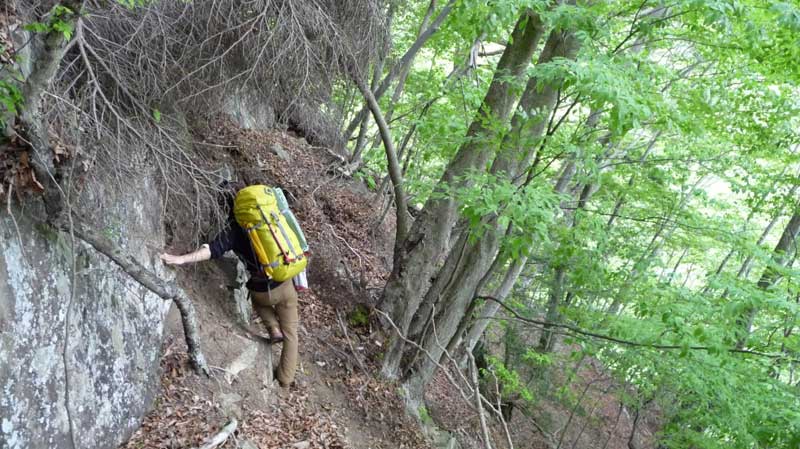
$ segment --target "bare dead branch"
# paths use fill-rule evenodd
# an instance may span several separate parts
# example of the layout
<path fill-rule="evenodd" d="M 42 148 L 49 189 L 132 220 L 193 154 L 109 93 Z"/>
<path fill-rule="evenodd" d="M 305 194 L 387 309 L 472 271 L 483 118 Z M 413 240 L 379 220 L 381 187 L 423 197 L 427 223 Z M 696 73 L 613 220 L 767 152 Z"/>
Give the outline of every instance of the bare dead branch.
<path fill-rule="evenodd" d="M 477 410 L 486 449 L 491 449 L 491 437 L 490 437 L 482 404 L 478 378 L 478 370 L 474 355 L 470 352 L 468 354 L 470 362 L 470 369 L 472 376 L 473 387 L 475 392 L 475 405 Z"/>
<path fill-rule="evenodd" d="M 483 295 L 479 295 L 474 299 L 483 299 L 497 302 L 517 320 L 539 326 L 547 326 L 553 328 L 565 329 L 569 333 L 566 335 L 588 337 L 628 346 L 647 348 L 658 350 L 681 350 L 708 351 L 716 349 L 708 346 L 688 345 L 690 346 L 678 345 L 652 344 L 626 340 L 585 330 L 569 324 L 539 320 L 528 318 L 521 315 L 511 307 L 494 297 Z M 780 359 L 800 363 L 800 359 L 794 359 L 789 357 L 785 354 L 769 353 L 751 350 L 735 348 L 727 348 L 722 350 L 731 353 L 752 355 L 772 359 Z"/>
<path fill-rule="evenodd" d="M 342 331 L 344 336 L 347 341 L 352 354 L 362 372 L 368 375 L 368 371 L 364 365 L 363 362 L 356 351 L 348 334 L 346 325 L 343 320 L 339 311 L 337 311 L 336 315 L 338 323 Z"/>

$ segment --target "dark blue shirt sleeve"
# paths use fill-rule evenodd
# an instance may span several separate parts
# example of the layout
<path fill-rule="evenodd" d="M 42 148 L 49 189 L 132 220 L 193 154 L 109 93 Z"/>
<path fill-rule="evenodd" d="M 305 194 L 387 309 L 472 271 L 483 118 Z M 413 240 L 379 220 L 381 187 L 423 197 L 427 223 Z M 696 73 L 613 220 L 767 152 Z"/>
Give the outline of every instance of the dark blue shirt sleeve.
<path fill-rule="evenodd" d="M 222 256 L 226 252 L 233 249 L 234 243 L 233 227 L 229 227 L 221 232 L 209 243 L 209 247 L 211 254 L 211 259 L 216 259 Z"/>

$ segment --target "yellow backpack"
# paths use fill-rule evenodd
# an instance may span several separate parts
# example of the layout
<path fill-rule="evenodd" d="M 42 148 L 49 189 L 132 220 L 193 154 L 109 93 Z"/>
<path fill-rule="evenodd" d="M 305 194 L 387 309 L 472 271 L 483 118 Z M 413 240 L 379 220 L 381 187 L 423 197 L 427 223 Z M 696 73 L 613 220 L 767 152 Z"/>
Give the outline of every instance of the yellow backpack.
<path fill-rule="evenodd" d="M 289 280 L 304 270 L 309 260 L 301 245 L 301 241 L 297 234 L 289 224 L 279 206 L 275 190 L 263 185 L 252 185 L 240 190 L 237 194 L 234 203 L 234 215 L 237 222 L 247 233 L 256 256 L 267 277 L 278 282 Z"/>

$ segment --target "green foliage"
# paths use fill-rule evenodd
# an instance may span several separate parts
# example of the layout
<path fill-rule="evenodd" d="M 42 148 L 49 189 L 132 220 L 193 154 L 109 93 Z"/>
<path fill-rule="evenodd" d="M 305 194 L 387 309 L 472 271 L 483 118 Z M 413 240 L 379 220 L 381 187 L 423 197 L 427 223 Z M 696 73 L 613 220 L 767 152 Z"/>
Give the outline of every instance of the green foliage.
<path fill-rule="evenodd" d="M 56 32 L 61 34 L 66 41 L 70 40 L 74 32 L 74 22 L 71 17 L 76 13 L 69 8 L 59 4 L 53 7 L 48 15 L 48 20 L 46 23 L 38 22 L 32 22 L 25 25 L 23 29 L 35 33 L 45 33 Z"/>
<path fill-rule="evenodd" d="M 145 7 L 152 4 L 156 2 L 156 0 L 114 0 L 119 4 L 124 6 L 131 10 L 142 7 Z M 186 1 L 188 0 L 181 0 Z"/>
<path fill-rule="evenodd" d="M 377 188 L 377 184 L 373 176 L 369 174 L 366 170 L 362 169 L 352 174 L 354 178 L 362 181 L 366 184 L 369 189 L 374 190 Z"/>
<path fill-rule="evenodd" d="M 534 402 L 534 395 L 520 378 L 519 373 L 506 367 L 501 361 L 494 357 L 487 357 L 493 373 L 497 377 L 498 381 L 502 386 L 505 394 L 519 394 L 521 398 L 529 402 Z"/>
<path fill-rule="evenodd" d="M 513 257 L 517 257 L 527 249 L 535 241 L 545 241 L 549 239 L 548 226 L 554 219 L 554 208 L 560 199 L 552 190 L 549 185 L 537 182 L 519 186 L 503 175 L 494 175 L 483 172 L 473 172 L 464 178 L 469 181 L 467 187 L 456 189 L 443 189 L 442 196 L 457 198 L 462 205 L 461 215 L 469 222 L 473 240 L 481 238 L 485 232 L 495 232 L 498 227 L 504 231 L 510 226 L 515 232 L 516 237 L 506 241 L 505 249 Z"/>
<path fill-rule="evenodd" d="M 22 105 L 23 101 L 22 94 L 18 86 L 13 83 L 4 80 L 0 80 L 0 104 L 2 102 L 3 110 L 14 115 L 18 113 L 18 108 Z M 5 114 L 0 114 L 0 117 L 5 116 Z M 0 119 L 0 125 L 4 125 Z"/>
<path fill-rule="evenodd" d="M 429 413 L 427 409 L 424 405 L 420 405 L 417 411 L 421 422 L 424 424 L 429 425 L 433 423 L 433 420 Z"/>
<path fill-rule="evenodd" d="M 358 304 L 351 312 L 348 316 L 349 323 L 353 326 L 359 326 L 364 327 L 369 324 L 369 310 L 366 306 L 362 304 Z"/>
<path fill-rule="evenodd" d="M 500 261 L 529 256 L 529 263 L 507 301 L 520 315 L 538 320 L 548 317 L 617 341 L 562 331 L 571 354 L 538 352 L 538 333 L 494 323 L 487 334 L 507 353 L 490 363 L 506 394 L 520 394 L 532 401 L 532 378 L 547 386 L 537 399 L 551 395 L 572 404 L 579 398 L 581 379 L 577 367 L 586 357 L 598 360 L 620 386 L 617 397 L 632 410 L 648 404 L 664 419 L 658 443 L 670 448 L 736 448 L 797 447 L 800 423 L 796 396 L 800 283 L 794 246 L 776 255 L 774 249 L 790 217 L 797 212 L 800 159 L 800 5 L 796 1 L 692 0 L 667 4 L 624 0 L 603 2 L 460 1 L 411 69 L 402 95 L 394 102 L 386 95 L 380 100 L 383 110 L 393 109 L 392 134 L 398 143 L 411 131 L 405 187 L 414 202 L 424 203 L 429 197 L 455 199 L 471 240 L 500 236 Z M 548 125 L 540 135 L 509 136 L 510 124 L 478 112 L 501 56 L 478 56 L 476 67 L 461 77 L 449 77 L 452 67 L 460 67 L 477 40 L 477 51 L 501 48 L 524 7 L 539 13 L 549 32 L 573 32 L 582 44 L 576 58 L 529 65 L 526 75 L 559 90 L 555 114 L 545 107 L 515 112 L 517 120 Z M 495 156 L 511 136 L 520 152 L 530 150 L 530 161 L 520 154 L 517 178 L 489 172 L 494 158 L 455 179 L 462 188 L 437 183 L 466 139 Z M 412 2 L 398 9 L 390 57 L 398 58 L 413 40 L 429 2 Z M 735 352 L 745 316 L 755 312 L 745 348 L 759 354 Z M 385 156 L 375 149 L 365 155 L 367 169 L 383 174 Z M 557 267 L 565 273 L 556 307 L 549 307 Z M 575 168 L 560 195 L 553 188 L 569 166 Z M 566 372 L 562 384 L 538 379 L 546 372 Z M 467 133 L 474 118 L 489 130 L 478 136 Z M 497 287 L 504 272 L 489 276 L 486 292 Z M 518 95 L 525 83 L 518 83 L 511 92 Z M 758 285 L 767 273 L 769 286 Z"/>

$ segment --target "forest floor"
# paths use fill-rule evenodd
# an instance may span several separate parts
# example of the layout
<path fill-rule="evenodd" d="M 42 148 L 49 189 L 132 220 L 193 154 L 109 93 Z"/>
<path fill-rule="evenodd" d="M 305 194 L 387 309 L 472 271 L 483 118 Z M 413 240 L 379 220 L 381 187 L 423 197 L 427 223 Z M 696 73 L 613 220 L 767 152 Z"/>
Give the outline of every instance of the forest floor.
<path fill-rule="evenodd" d="M 224 119 L 195 134 L 195 141 L 217 150 L 210 154 L 215 163 L 232 167 L 249 183 L 258 182 L 281 186 L 287 193 L 314 252 L 309 267 L 310 290 L 300 293 L 300 361 L 296 384 L 286 391 L 271 382 L 268 360 L 278 360 L 279 347 L 270 347 L 237 324 L 230 287 L 234 261 L 228 259 L 176 269 L 178 281 L 194 301 L 198 311 L 203 348 L 212 370 L 211 379 L 198 376 L 189 368 L 179 315 L 174 309 L 169 316 L 161 366 L 161 388 L 142 426 L 122 448 L 174 448 L 195 447 L 220 430 L 232 417 L 238 420 L 237 432 L 221 447 L 262 448 L 433 448 L 418 422 L 408 416 L 397 386 L 378 377 L 380 358 L 386 336 L 374 326 L 375 320 L 359 312 L 373 305 L 390 271 L 394 222 L 391 212 L 381 219 L 383 201 L 358 181 L 341 177 L 335 169 L 340 164 L 329 151 L 311 145 L 287 132 L 242 130 Z M 538 401 L 534 410 L 514 413 L 508 427 L 514 447 L 537 449 L 644 449 L 653 447 L 654 425 L 643 418 L 631 439 L 634 419 L 615 397 L 620 387 L 607 378 L 600 367 L 590 361 L 577 370 L 578 383 L 573 381 L 566 397 L 548 396 Z M 426 394 L 426 407 L 436 425 L 455 436 L 463 448 L 482 447 L 479 418 L 470 401 L 465 401 L 445 376 L 439 375 L 430 385 Z M 498 421 L 490 424 L 496 448 L 507 447 L 505 430 Z M 566 376 L 555 368 L 553 379 Z M 191 249 L 176 244 L 175 251 Z"/>

